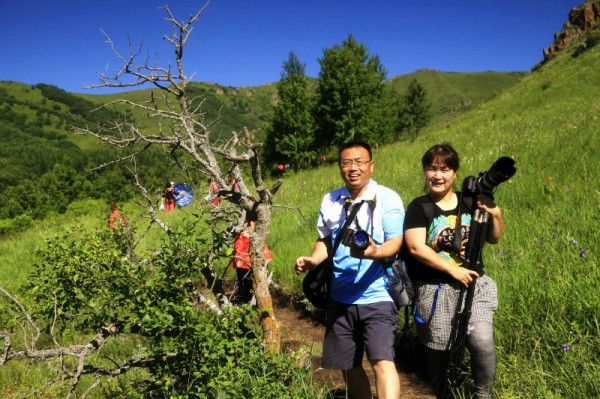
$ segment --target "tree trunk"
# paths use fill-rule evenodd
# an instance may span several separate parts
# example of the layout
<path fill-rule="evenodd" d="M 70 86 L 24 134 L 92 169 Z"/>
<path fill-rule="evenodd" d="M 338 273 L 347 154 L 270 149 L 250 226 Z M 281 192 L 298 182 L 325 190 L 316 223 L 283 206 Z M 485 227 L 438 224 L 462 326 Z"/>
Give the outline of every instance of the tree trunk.
<path fill-rule="evenodd" d="M 264 250 L 271 223 L 271 205 L 260 203 L 256 206 L 257 220 L 256 229 L 252 240 L 251 251 L 253 283 L 253 287 L 260 316 L 261 325 L 264 335 L 264 344 L 267 349 L 278 353 L 280 350 L 280 322 L 276 319 L 273 308 L 273 300 L 269 289 L 270 279 L 268 273 L 267 262 L 264 257 Z"/>
<path fill-rule="evenodd" d="M 261 325 L 264 334 L 264 338 L 263 342 L 266 348 L 277 353 L 280 351 L 280 324 L 274 314 L 272 297 L 269 288 L 269 283 L 266 266 L 263 261 L 263 265 L 257 265 L 252 269 L 253 277 L 253 286 L 259 312 Z"/>

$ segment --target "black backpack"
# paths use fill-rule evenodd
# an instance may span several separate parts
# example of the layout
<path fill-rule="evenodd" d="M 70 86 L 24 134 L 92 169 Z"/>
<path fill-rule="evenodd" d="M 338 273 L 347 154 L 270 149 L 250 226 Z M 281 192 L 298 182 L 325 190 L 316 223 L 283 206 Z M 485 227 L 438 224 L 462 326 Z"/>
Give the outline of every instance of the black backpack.
<path fill-rule="evenodd" d="M 337 249 L 346 230 L 356 216 L 360 208 L 366 201 L 362 201 L 354 206 L 341 229 L 340 235 L 338 234 L 328 257 L 321 263 L 307 273 L 302 282 L 303 292 L 310 303 L 315 307 L 321 309 L 326 309 L 329 299 L 333 270 L 333 257 Z"/>

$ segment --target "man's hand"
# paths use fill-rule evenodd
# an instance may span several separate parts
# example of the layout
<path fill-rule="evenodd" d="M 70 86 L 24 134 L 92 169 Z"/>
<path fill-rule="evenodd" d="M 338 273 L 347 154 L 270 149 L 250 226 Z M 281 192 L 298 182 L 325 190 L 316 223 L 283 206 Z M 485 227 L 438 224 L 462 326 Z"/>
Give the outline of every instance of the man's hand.
<path fill-rule="evenodd" d="M 352 248 L 350 252 L 353 257 L 361 259 L 365 259 L 382 260 L 395 256 L 400 250 L 402 244 L 403 236 L 399 236 L 390 239 L 386 241 L 382 244 L 379 247 L 370 236 L 369 240 L 369 244 L 367 248 L 363 251 Z"/>
<path fill-rule="evenodd" d="M 376 244 L 370 236 L 368 246 L 364 250 L 360 250 L 353 247 L 350 248 L 350 252 L 351 256 L 356 258 L 363 259 L 374 259 L 377 253 L 378 248 Z"/>
<path fill-rule="evenodd" d="M 305 256 L 301 256 L 296 259 L 295 265 L 295 269 L 297 273 L 306 272 L 312 269 L 318 265 L 318 264 L 313 257 Z"/>
<path fill-rule="evenodd" d="M 295 269 L 297 273 L 304 272 L 308 271 L 314 268 L 322 262 L 326 260 L 328 256 L 328 250 L 326 242 L 329 239 L 327 238 L 320 238 L 315 242 L 311 256 L 301 256 L 296 259 L 295 265 Z"/>

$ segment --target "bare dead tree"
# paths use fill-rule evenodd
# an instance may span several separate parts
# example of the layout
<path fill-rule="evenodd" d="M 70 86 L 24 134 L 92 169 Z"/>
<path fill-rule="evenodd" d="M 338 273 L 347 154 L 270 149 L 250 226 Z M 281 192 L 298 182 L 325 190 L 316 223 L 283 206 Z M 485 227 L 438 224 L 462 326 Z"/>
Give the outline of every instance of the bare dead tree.
<path fill-rule="evenodd" d="M 264 247 L 270 231 L 273 198 L 282 183 L 279 178 L 269 188 L 264 180 L 258 153 L 261 147 L 250 130 L 245 128 L 238 132 L 233 132 L 227 141 L 212 141 L 212 125 L 203 112 L 203 98 L 198 97 L 190 98 L 187 90 L 193 76 L 186 74 L 183 64 L 184 50 L 194 26 L 199 20 L 209 2 L 186 20 L 177 20 L 168 5 L 163 8 L 172 31 L 162 38 L 172 46 L 175 63 L 164 66 L 146 59 L 138 61 L 142 53 L 142 46 L 134 47 L 130 42 L 128 55 L 120 53 L 109 35 L 105 34 L 107 43 L 121 66 L 113 73 L 106 72 L 99 74 L 99 83 L 88 88 L 123 88 L 150 85 L 154 88 L 145 101 L 137 102 L 126 99 L 116 100 L 103 106 L 108 107 L 117 104 L 141 110 L 162 129 L 148 132 L 130 121 L 109 121 L 103 129 L 82 127 L 76 128 L 77 133 L 93 136 L 113 146 L 129 150 L 129 155 L 117 157 L 115 161 L 134 158 L 150 146 L 160 146 L 169 150 L 171 154 L 181 150 L 190 157 L 197 172 L 215 180 L 220 187 L 227 187 L 227 175 L 232 176 L 239 184 L 239 193 L 234 193 L 232 188 L 221 192 L 227 200 L 240 210 L 242 216 L 252 214 L 256 216 L 256 228 L 251 237 L 251 248 L 250 255 L 252 263 L 253 286 L 259 311 L 262 316 L 261 324 L 264 334 L 264 343 L 270 350 L 280 351 L 279 324 L 273 311 L 273 303 L 269 288 L 269 276 L 264 256 Z M 246 184 L 241 172 L 242 164 L 249 168 L 252 184 Z M 151 219 L 158 220 L 150 207 Z"/>

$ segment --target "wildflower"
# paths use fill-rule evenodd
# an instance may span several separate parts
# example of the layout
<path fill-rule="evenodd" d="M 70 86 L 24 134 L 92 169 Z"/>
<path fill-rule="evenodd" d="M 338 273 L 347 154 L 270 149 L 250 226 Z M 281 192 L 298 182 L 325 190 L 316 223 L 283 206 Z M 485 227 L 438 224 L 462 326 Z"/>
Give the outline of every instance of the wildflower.
<path fill-rule="evenodd" d="M 573 238 L 569 238 L 571 239 L 569 240 L 572 245 L 577 245 L 577 241 Z"/>
<path fill-rule="evenodd" d="M 584 248 L 580 248 L 579 254 L 581 259 L 587 259 L 587 254 L 585 249 Z"/>
<path fill-rule="evenodd" d="M 570 349 L 570 345 L 567 343 L 563 343 L 561 346 L 562 351 L 564 352 L 568 352 Z"/>

